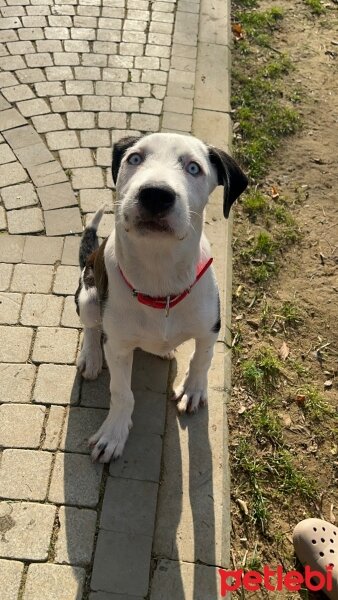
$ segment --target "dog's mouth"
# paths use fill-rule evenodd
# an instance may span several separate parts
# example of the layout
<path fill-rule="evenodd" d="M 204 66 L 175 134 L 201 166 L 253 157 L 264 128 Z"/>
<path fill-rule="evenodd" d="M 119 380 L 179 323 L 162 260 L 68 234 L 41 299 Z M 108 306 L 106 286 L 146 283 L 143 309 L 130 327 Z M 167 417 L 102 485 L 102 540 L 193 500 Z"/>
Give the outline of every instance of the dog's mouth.
<path fill-rule="evenodd" d="M 169 233 L 173 233 L 173 231 L 166 220 L 142 219 L 138 219 L 136 225 L 137 229 L 144 232 L 148 231 L 152 232 Z"/>

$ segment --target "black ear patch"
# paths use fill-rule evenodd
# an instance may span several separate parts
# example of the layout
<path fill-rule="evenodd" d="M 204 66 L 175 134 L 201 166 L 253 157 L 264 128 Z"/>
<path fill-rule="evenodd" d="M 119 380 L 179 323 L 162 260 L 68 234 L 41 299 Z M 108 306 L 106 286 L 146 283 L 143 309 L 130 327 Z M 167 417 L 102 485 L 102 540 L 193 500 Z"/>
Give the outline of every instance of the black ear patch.
<path fill-rule="evenodd" d="M 134 137 L 126 137 L 121 139 L 113 145 L 112 169 L 112 175 L 114 183 L 116 184 L 118 173 L 122 159 L 127 149 L 135 144 L 141 137 L 132 136 Z"/>
<path fill-rule="evenodd" d="M 248 184 L 248 179 L 247 177 L 233 158 L 223 151 L 215 147 L 209 146 L 209 158 L 211 163 L 216 167 L 218 178 L 218 185 L 222 185 L 224 187 L 224 191 L 223 214 L 226 219 L 229 217 L 231 207 L 234 202 L 246 188 Z"/>

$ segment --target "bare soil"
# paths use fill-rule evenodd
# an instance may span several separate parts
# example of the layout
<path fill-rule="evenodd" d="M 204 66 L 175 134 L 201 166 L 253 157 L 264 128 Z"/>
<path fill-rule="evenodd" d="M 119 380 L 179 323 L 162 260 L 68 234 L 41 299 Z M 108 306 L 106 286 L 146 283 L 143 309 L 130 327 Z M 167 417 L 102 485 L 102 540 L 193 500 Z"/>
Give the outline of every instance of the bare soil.
<path fill-rule="evenodd" d="M 263 535 L 250 519 L 251 498 L 245 496 L 246 490 L 237 462 L 232 464 L 232 519 L 233 523 L 232 554 L 233 564 L 239 568 L 257 556 L 262 564 L 275 566 L 281 563 L 286 571 L 295 565 L 291 537 L 294 526 L 303 518 L 314 516 L 338 522 L 338 460 L 337 441 L 338 393 L 338 5 L 328 0 L 325 15 L 313 16 L 302 0 L 262 1 L 260 10 L 280 6 L 285 12 L 285 16 L 271 43 L 275 50 L 288 53 L 295 69 L 285 78 L 285 89 L 300 90 L 299 110 L 303 124 L 300 132 L 282 141 L 265 179 L 259 183 L 268 194 L 273 186 L 286 198 L 300 230 L 300 239 L 279 257 L 280 265 L 279 273 L 269 281 L 262 296 L 256 293 L 255 284 L 243 280 L 241 270 L 235 271 L 243 241 L 254 234 L 256 225 L 251 224 L 239 205 L 234 212 L 234 270 L 233 333 L 240 329 L 243 349 L 239 357 L 234 351 L 233 394 L 229 408 L 230 450 L 233 456 L 240 438 L 250 433 L 243 415 L 254 399 L 241 384 L 241 363 L 267 342 L 278 353 L 284 341 L 290 350 L 289 358 L 307 370 L 306 379 L 301 375 L 280 381 L 276 414 L 283 427 L 283 434 L 298 470 L 315 481 L 319 493 L 314 501 L 307 501 L 295 495 L 274 500 L 274 490 L 266 486 L 269 500 L 269 528 Z M 315 387 L 335 412 L 321 420 L 308 418 L 297 400 L 298 390 L 305 384 Z M 268 328 L 262 326 L 263 303 L 270 305 L 271 315 L 277 315 L 282 301 L 290 301 L 297 305 L 302 315 L 302 322 L 298 328 L 283 328 L 272 322 Z M 296 598 L 325 598 L 319 595 L 311 596 L 306 593 L 271 592 L 264 597 L 281 600 Z M 240 598 L 262 598 L 262 593 L 257 594 L 241 591 Z M 249 515 L 245 515 L 237 500 L 247 502 Z M 257 452 L 264 451 L 257 440 Z"/>

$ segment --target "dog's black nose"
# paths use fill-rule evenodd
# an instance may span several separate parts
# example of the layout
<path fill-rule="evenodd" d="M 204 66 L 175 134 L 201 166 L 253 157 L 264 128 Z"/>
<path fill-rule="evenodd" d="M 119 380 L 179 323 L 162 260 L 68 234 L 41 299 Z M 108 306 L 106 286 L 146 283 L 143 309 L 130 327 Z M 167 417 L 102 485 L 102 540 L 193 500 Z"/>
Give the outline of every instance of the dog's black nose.
<path fill-rule="evenodd" d="M 175 202 L 175 193 L 173 189 L 169 186 L 162 185 L 157 187 L 144 187 L 140 189 L 139 194 L 139 201 L 142 207 L 150 214 L 154 216 L 167 213 L 171 209 Z"/>

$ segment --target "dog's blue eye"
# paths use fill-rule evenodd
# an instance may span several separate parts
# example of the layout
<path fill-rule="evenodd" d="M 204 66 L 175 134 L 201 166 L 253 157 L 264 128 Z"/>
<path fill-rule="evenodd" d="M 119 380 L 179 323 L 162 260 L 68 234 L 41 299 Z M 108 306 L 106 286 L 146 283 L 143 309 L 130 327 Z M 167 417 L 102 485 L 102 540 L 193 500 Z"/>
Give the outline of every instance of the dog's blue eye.
<path fill-rule="evenodd" d="M 135 166 L 139 165 L 142 161 L 142 159 L 141 155 L 137 153 L 133 153 L 128 157 L 127 162 L 131 165 Z"/>
<path fill-rule="evenodd" d="M 200 167 L 197 163 L 192 161 L 188 164 L 187 169 L 188 173 L 195 176 L 196 175 L 197 175 L 201 172 L 201 168 Z"/>

